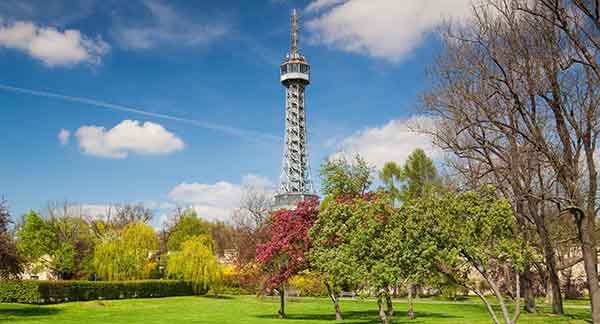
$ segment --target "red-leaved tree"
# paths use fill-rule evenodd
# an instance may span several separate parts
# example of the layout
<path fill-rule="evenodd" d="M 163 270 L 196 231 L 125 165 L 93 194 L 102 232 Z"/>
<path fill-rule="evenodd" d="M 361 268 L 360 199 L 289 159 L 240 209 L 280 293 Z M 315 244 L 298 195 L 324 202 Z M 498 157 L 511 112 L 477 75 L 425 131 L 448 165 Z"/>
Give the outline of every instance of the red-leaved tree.
<path fill-rule="evenodd" d="M 256 261 L 261 267 L 266 276 L 266 289 L 269 290 L 277 289 L 280 295 L 281 301 L 279 315 L 282 319 L 285 315 L 285 286 L 289 278 L 294 275 L 307 268 L 308 264 L 305 256 L 311 245 L 308 234 L 310 230 L 317 218 L 319 210 L 319 202 L 317 198 L 304 201 L 299 203 L 295 210 L 280 210 L 274 213 L 270 221 L 267 225 L 266 230 L 270 237 L 270 239 L 267 243 L 258 245 Z"/>

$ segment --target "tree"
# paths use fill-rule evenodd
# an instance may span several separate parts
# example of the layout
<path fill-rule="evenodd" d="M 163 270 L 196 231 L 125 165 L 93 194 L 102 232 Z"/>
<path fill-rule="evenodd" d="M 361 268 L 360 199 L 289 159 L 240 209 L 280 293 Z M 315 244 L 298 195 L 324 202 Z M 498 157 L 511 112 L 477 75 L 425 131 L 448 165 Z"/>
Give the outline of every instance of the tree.
<path fill-rule="evenodd" d="M 363 158 L 357 155 L 351 163 L 343 157 L 327 161 L 321 168 L 322 186 L 322 191 L 326 196 L 339 197 L 343 196 L 354 197 L 358 196 L 366 192 L 372 183 L 372 169 Z"/>
<path fill-rule="evenodd" d="M 133 223 L 148 223 L 153 217 L 152 211 L 147 207 L 140 203 L 141 204 L 112 204 L 108 206 L 104 214 L 100 217 L 96 215 L 92 216 L 88 214 L 88 221 L 95 235 L 99 238 L 103 238 L 107 235 L 111 235 L 114 231 L 118 231 Z"/>
<path fill-rule="evenodd" d="M 401 167 L 393 162 L 387 162 L 380 173 L 380 180 L 385 184 L 385 189 L 392 198 L 396 201 L 406 202 L 412 199 L 418 199 L 425 195 L 437 185 L 438 181 L 437 170 L 433 162 L 422 149 L 415 149 L 409 156 L 404 166 Z M 413 320 L 414 316 L 412 296 L 414 289 L 414 283 L 409 280 L 408 289 L 408 318 Z M 403 249 L 402 252 L 410 255 L 410 251 Z M 420 276 L 411 274 L 410 277 L 419 278 Z M 391 308 L 391 300 L 388 300 L 388 304 Z M 403 236 L 406 233 L 400 232 Z M 418 262 L 418 260 L 413 260 L 413 262 Z"/>
<path fill-rule="evenodd" d="M 47 205 L 45 221 L 54 234 L 54 242 L 53 246 L 51 267 L 58 277 L 63 279 L 80 278 L 87 278 L 91 272 L 91 257 L 94 247 L 94 238 L 90 226 L 84 216 L 84 210 L 82 206 L 66 202 L 52 202 Z"/>
<path fill-rule="evenodd" d="M 273 193 L 270 189 L 259 183 L 246 182 L 243 187 L 242 197 L 238 208 L 233 213 L 232 217 L 235 234 L 233 240 L 237 254 L 237 265 L 239 270 L 248 269 L 255 269 L 256 252 L 258 245 L 262 244 L 268 241 L 269 237 L 264 228 L 270 216 L 272 209 L 274 200 Z M 253 273 L 256 271 L 249 271 Z"/>
<path fill-rule="evenodd" d="M 145 270 L 146 266 L 150 261 L 151 254 L 155 252 L 158 246 L 158 238 L 153 228 L 143 223 L 133 223 L 128 225 L 122 230 L 107 238 L 100 242 L 96 247 L 93 264 L 98 274 L 102 279 L 109 280 L 125 280 L 144 279 L 148 274 Z"/>
<path fill-rule="evenodd" d="M 207 223 L 208 231 L 210 235 L 214 242 L 216 255 L 221 256 L 225 255 L 225 250 L 235 249 L 235 240 L 236 232 L 233 226 L 227 223 L 220 221 L 216 221 Z"/>
<path fill-rule="evenodd" d="M 482 192 L 447 193 L 441 197 L 430 195 L 412 203 L 405 209 L 414 223 L 422 234 L 431 237 L 434 244 L 429 247 L 437 252 L 437 269 L 452 278 L 456 282 L 478 295 L 495 323 L 515 324 L 520 316 L 520 295 L 519 274 L 523 267 L 526 250 L 522 240 L 516 235 L 517 229 L 510 204 L 505 200 L 499 199 L 493 188 L 488 187 Z M 514 297 L 515 309 L 511 318 L 508 308 L 494 275 L 500 266 L 508 267 L 515 278 Z M 502 315 L 502 323 L 498 318 L 495 311 L 483 292 L 469 283 L 468 276 L 472 269 L 476 270 L 484 279 L 494 294 Z"/>
<path fill-rule="evenodd" d="M 45 262 L 42 258 L 45 256 L 50 256 L 54 250 L 55 238 L 53 231 L 41 216 L 31 210 L 24 218 L 24 222 L 20 229 L 17 232 L 18 241 L 17 242 L 17 247 L 21 256 L 23 256 L 28 263 L 32 264 L 40 261 Z"/>
<path fill-rule="evenodd" d="M 396 211 L 392 205 L 392 200 L 381 193 L 373 193 L 345 201 L 336 201 L 336 208 L 340 212 L 349 215 L 345 225 L 350 228 L 344 239 L 358 266 L 356 272 L 362 275 L 360 279 L 365 289 L 375 290 L 380 320 L 384 324 L 389 324 L 388 316 L 393 316 L 393 311 L 389 287 L 399 283 L 404 273 L 400 267 L 400 263 L 388 252 L 396 250 L 395 241 L 389 241 L 385 234 L 389 231 L 389 227 L 392 223 L 391 219 L 395 217 Z M 388 306 L 387 315 L 384 306 L 386 302 Z M 398 231 L 398 227 L 391 230 Z"/>
<path fill-rule="evenodd" d="M 308 267 L 308 263 L 306 258 L 306 254 L 311 247 L 311 245 L 308 233 L 317 218 L 319 202 L 317 198 L 300 202 L 294 210 L 280 210 L 274 213 L 270 222 L 267 226 L 266 231 L 270 235 L 271 239 L 267 242 L 258 246 L 256 259 L 257 263 L 261 265 L 263 270 L 267 275 L 267 289 L 271 290 L 277 288 L 280 295 L 280 306 L 279 315 L 281 318 L 285 317 L 285 286 L 289 278 Z"/>
<path fill-rule="evenodd" d="M 207 235 L 199 235 L 190 237 L 181 244 L 181 250 L 172 252 L 168 257 L 167 268 L 167 274 L 170 278 L 174 278 L 193 282 L 196 292 L 202 292 L 214 287 L 221 279 L 221 272 L 214 253 L 213 240 Z"/>
<path fill-rule="evenodd" d="M 208 234 L 208 227 L 205 221 L 199 218 L 194 210 L 190 209 L 185 211 L 184 211 L 177 221 L 169 231 L 167 246 L 170 251 L 176 251 L 181 250 L 181 245 L 191 237 Z"/>
<path fill-rule="evenodd" d="M 544 265 L 549 274 L 553 297 L 553 313 L 563 313 L 556 257 L 557 242 L 549 237 L 548 224 L 557 220 L 556 214 L 570 214 L 576 229 L 589 287 L 594 321 L 600 323 L 600 290 L 598 278 L 596 225 L 598 185 L 597 162 L 594 158 L 600 134 L 598 94 L 600 75 L 597 52 L 599 48 L 598 18 L 593 14 L 599 5 L 592 1 L 565 0 L 507 1 L 487 0 L 475 8 L 471 26 L 443 33 L 445 51 L 433 68 L 434 90 L 425 97 L 427 110 L 434 113 L 443 125 L 436 132 L 438 142 L 467 161 L 464 170 L 482 170 L 468 178 L 494 184 L 511 203 L 520 227 L 533 223 L 545 260 Z"/>
<path fill-rule="evenodd" d="M 362 265 L 354 252 L 350 242 L 353 236 L 355 227 L 349 223 L 353 215 L 345 211 L 350 205 L 345 203 L 364 197 L 372 182 L 372 170 L 361 156 L 356 156 L 352 164 L 343 158 L 326 161 L 321 170 L 323 191 L 326 196 L 321 205 L 317 220 L 309 233 L 312 245 L 309 255 L 311 268 L 321 273 L 335 310 L 337 320 L 343 319 L 341 308 L 339 304 L 339 295 L 342 289 L 354 289 L 365 276 Z"/>
<path fill-rule="evenodd" d="M 9 232 L 10 214 L 6 201 L 3 197 L 0 197 L 0 279 L 9 279 L 18 276 L 22 270 L 20 257 L 18 255 L 16 246 Z"/>

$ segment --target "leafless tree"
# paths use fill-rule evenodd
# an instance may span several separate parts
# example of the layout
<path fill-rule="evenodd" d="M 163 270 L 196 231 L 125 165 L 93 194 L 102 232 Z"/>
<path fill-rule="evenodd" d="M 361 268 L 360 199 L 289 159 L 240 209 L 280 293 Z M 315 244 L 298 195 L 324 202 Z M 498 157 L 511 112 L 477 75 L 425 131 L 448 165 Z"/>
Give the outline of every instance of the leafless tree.
<path fill-rule="evenodd" d="M 147 223 L 151 221 L 153 217 L 152 210 L 141 203 L 136 204 L 111 204 L 107 206 L 105 212 L 99 215 L 86 215 L 87 220 L 93 232 L 98 238 L 102 238 L 112 233 L 116 230 L 122 229 L 132 223 L 140 222 Z"/>
<path fill-rule="evenodd" d="M 266 239 L 263 228 L 267 221 L 272 209 L 273 203 L 273 193 L 267 188 L 260 186 L 250 184 L 246 184 L 243 189 L 242 198 L 240 202 L 240 207 L 233 212 L 232 219 L 235 230 L 235 246 L 238 254 L 237 258 L 239 263 L 243 265 L 254 260 L 257 245 L 265 241 Z"/>

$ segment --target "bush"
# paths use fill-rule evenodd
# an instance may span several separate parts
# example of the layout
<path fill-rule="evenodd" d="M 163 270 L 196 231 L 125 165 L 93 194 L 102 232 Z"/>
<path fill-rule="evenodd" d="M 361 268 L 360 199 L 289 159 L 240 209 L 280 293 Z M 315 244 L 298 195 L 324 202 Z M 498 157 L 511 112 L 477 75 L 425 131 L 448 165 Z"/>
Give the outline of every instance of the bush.
<path fill-rule="evenodd" d="M 187 296 L 207 293 L 206 291 L 194 292 L 192 283 L 184 281 L 170 280 L 142 280 L 138 281 L 100 281 L 96 282 L 90 281 L 6 281 L 0 282 L 0 302 L 6 302 L 36 304 L 44 304 L 59 303 L 71 301 L 84 301 L 102 299 L 113 299 L 146 298 L 176 296 Z"/>
<path fill-rule="evenodd" d="M 318 297 L 327 296 L 327 291 L 322 279 L 319 275 L 312 273 L 308 272 L 304 272 L 290 278 L 289 282 L 289 286 L 297 290 L 299 296 L 310 297 Z"/>
<path fill-rule="evenodd" d="M 2 281 L 0 284 L 0 303 L 33 303 L 41 299 L 41 294 L 39 290 L 39 283 L 36 281 Z"/>

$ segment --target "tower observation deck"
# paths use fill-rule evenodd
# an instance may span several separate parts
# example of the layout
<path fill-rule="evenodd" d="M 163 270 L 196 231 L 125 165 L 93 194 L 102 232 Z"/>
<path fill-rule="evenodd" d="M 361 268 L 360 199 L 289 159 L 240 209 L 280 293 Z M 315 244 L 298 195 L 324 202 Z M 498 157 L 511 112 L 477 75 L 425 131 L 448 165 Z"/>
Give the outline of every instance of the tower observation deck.
<path fill-rule="evenodd" d="M 280 74 L 280 81 L 286 90 L 285 113 L 285 132 L 282 169 L 279 188 L 275 198 L 275 208 L 295 208 L 297 202 L 317 196 L 314 191 L 310 173 L 310 169 L 305 109 L 305 88 L 310 84 L 310 66 L 306 59 L 301 53 L 299 47 L 299 35 L 298 12 L 294 9 L 291 16 L 291 26 L 290 51 L 281 67 Z"/>

